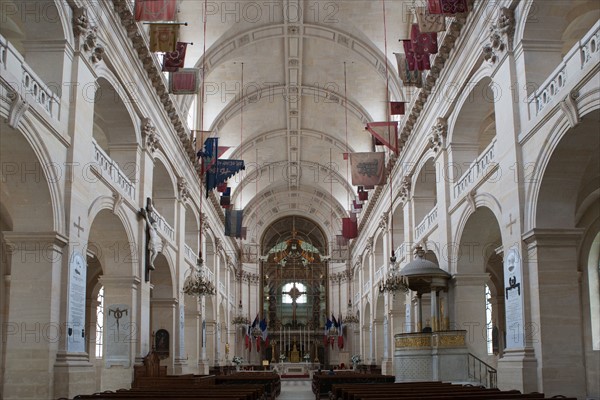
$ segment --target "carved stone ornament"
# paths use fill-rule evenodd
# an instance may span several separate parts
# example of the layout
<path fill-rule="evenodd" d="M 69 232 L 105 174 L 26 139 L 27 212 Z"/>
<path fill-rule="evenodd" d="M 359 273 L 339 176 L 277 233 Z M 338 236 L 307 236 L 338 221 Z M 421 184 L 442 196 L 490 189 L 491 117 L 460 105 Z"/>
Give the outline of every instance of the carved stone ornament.
<path fill-rule="evenodd" d="M 374 242 L 374 237 L 369 237 L 368 239 L 367 237 L 366 252 L 371 253 L 373 252 Z"/>
<path fill-rule="evenodd" d="M 402 180 L 399 192 L 401 201 L 405 204 L 407 202 L 410 195 L 411 185 L 411 180 L 409 176 L 405 176 Z"/>
<path fill-rule="evenodd" d="M 79 36 L 85 34 L 88 30 L 90 28 L 89 24 L 89 20 L 87 16 L 87 9 L 84 7 L 75 7 L 73 10 L 73 16 L 72 20 L 73 26 L 73 31 L 75 36 Z"/>
<path fill-rule="evenodd" d="M 388 224 L 388 216 L 389 212 L 387 210 L 385 213 L 384 211 L 380 217 L 379 224 L 378 226 L 384 230 L 387 230 Z"/>
<path fill-rule="evenodd" d="M 202 232 L 205 233 L 208 231 L 208 218 L 206 214 L 205 213 L 201 213 L 200 216 L 200 220 Z"/>
<path fill-rule="evenodd" d="M 505 7 L 500 7 L 496 21 L 490 28 L 489 40 L 487 44 L 483 46 L 483 54 L 486 61 L 493 63 L 497 62 L 499 58 L 499 53 L 504 52 L 511 44 L 513 37 L 515 24 L 514 11 Z"/>
<path fill-rule="evenodd" d="M 578 98 L 580 94 L 577 90 L 572 90 L 565 98 L 564 100 L 559 103 L 560 108 L 567 118 L 569 122 L 570 127 L 573 128 L 581 122 L 581 118 L 577 102 L 577 98 Z"/>
<path fill-rule="evenodd" d="M 112 212 L 116 215 L 119 209 L 123 203 L 124 202 L 124 198 L 120 193 L 114 192 L 113 195 L 113 200 L 114 200 Z"/>
<path fill-rule="evenodd" d="M 159 139 L 157 131 L 150 118 L 142 118 L 141 130 L 143 135 L 144 135 L 146 148 L 150 153 L 154 153 L 158 147 Z"/>
<path fill-rule="evenodd" d="M 182 177 L 181 176 L 178 180 L 178 186 L 179 196 L 181 200 L 182 201 L 186 201 L 190 196 L 189 188 L 188 183 L 186 179 Z"/>
<path fill-rule="evenodd" d="M 75 7 L 73 10 L 73 16 L 72 20 L 74 36 L 80 40 L 81 46 L 84 52 L 89 53 L 89 56 L 92 63 L 95 64 L 102 60 L 104 53 L 104 47 L 98 43 L 97 28 L 91 24 L 87 14 L 87 9 L 84 7 Z"/>
<path fill-rule="evenodd" d="M 439 150 L 443 148 L 446 136 L 447 136 L 447 119 L 439 117 L 441 118 L 437 118 L 436 122 L 433 126 L 429 137 L 430 147 L 436 154 Z"/>
<path fill-rule="evenodd" d="M 7 94 L 7 97 L 12 100 L 7 121 L 9 125 L 13 128 L 17 128 L 22 117 L 29 108 L 29 104 L 23 96 L 19 93 L 15 91 L 12 91 Z"/>

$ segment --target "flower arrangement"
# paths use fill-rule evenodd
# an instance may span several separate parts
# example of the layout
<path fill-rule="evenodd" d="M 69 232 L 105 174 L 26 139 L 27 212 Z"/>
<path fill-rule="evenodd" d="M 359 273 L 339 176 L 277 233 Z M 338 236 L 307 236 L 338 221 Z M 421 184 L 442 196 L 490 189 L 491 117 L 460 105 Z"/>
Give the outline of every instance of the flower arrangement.
<path fill-rule="evenodd" d="M 362 362 L 361 356 L 358 354 L 356 354 L 352 356 L 351 359 L 352 364 L 358 364 Z"/>
<path fill-rule="evenodd" d="M 303 356 L 303 357 L 306 362 L 310 361 L 310 353 L 309 355 L 308 353 Z"/>
<path fill-rule="evenodd" d="M 236 355 L 232 358 L 232 362 L 238 366 L 244 362 L 244 359 L 241 357 Z"/>
<path fill-rule="evenodd" d="M 284 362 L 286 358 L 286 355 L 284 354 L 280 354 L 279 357 L 280 362 Z"/>

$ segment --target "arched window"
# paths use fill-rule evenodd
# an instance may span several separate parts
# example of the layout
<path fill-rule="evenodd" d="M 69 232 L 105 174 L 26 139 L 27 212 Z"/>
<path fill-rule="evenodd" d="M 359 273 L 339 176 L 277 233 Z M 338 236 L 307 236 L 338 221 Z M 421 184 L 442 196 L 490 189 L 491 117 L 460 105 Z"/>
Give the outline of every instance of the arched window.
<path fill-rule="evenodd" d="M 103 354 L 103 324 L 104 302 L 104 287 L 101 287 L 98 293 L 97 299 L 96 316 L 96 342 L 95 353 L 97 359 L 102 358 Z"/>
<path fill-rule="evenodd" d="M 292 304 L 295 297 L 297 304 L 304 304 L 307 302 L 306 287 L 304 284 L 297 282 L 291 282 L 284 285 L 282 289 L 282 303 L 287 304 Z"/>
<path fill-rule="evenodd" d="M 486 315 L 486 332 L 487 348 L 487 352 L 489 355 L 494 354 L 493 337 L 493 332 L 494 326 L 492 317 L 492 313 L 491 292 L 489 286 L 485 284 L 485 293 Z"/>

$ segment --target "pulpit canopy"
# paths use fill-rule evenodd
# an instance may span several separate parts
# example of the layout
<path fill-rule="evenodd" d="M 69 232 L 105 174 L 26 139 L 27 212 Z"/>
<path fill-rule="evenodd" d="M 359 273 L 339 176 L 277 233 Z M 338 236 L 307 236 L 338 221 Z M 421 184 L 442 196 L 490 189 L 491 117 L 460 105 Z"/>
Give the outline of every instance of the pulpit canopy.
<path fill-rule="evenodd" d="M 433 287 L 446 288 L 448 279 L 451 277 L 449 273 L 443 270 L 435 263 L 425 258 L 425 252 L 421 246 L 417 246 L 415 249 L 415 259 L 406 265 L 401 271 L 401 276 L 408 278 L 408 286 L 410 289 L 419 293 L 425 293 L 430 292 Z"/>

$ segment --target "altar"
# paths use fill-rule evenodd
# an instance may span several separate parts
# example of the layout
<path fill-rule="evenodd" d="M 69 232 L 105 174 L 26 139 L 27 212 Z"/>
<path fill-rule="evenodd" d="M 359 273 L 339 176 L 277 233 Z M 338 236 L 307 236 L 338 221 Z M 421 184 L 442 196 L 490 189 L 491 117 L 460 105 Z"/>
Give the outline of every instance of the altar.
<path fill-rule="evenodd" d="M 297 363 L 291 362 L 272 363 L 271 366 L 272 370 L 280 375 L 311 375 L 312 370 L 318 369 L 319 365 L 318 363 L 306 362 L 299 362 Z"/>

